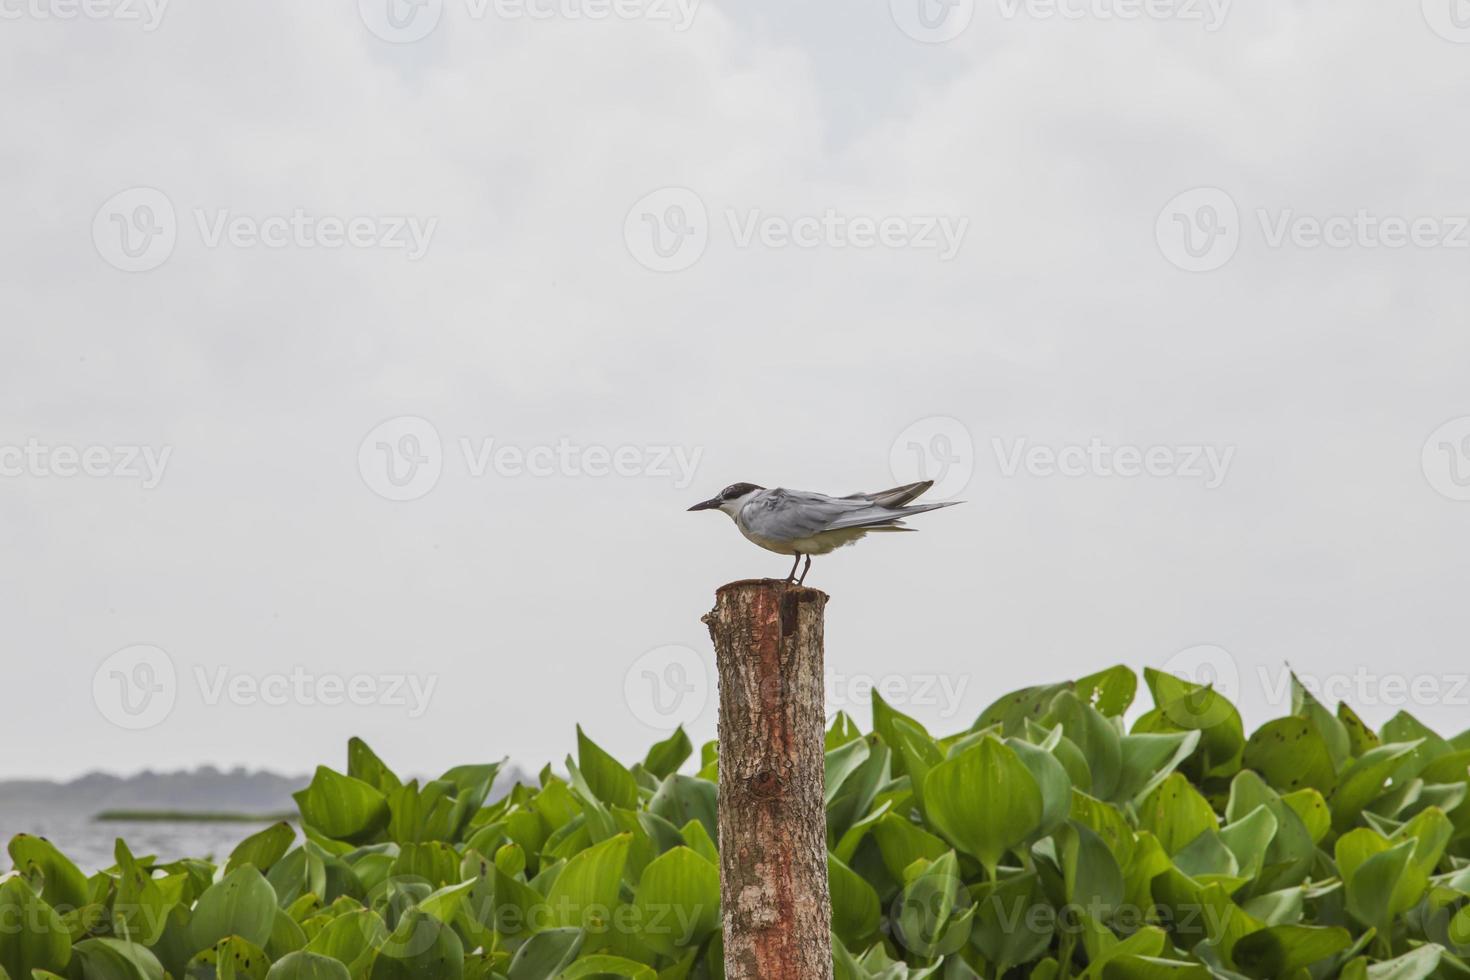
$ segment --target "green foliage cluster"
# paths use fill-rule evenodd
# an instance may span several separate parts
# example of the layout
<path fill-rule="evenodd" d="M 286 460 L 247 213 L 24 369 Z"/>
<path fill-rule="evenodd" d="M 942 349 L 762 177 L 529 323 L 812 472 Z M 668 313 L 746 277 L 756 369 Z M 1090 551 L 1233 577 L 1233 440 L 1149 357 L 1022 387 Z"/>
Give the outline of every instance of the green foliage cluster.
<path fill-rule="evenodd" d="M 1246 736 L 1238 710 L 1216 691 L 1155 671 L 1144 672 L 1155 705 L 1125 727 L 1139 679 L 1121 666 L 1072 682 L 1027 689 L 1000 698 L 964 731 L 939 738 L 874 695 L 871 733 L 839 714 L 827 735 L 826 796 L 835 970 L 838 980 L 966 980 L 970 978 L 1389 980 L 1470 977 L 1470 732 L 1447 741 L 1403 712 L 1373 733 L 1344 705 L 1331 712 L 1294 682 L 1293 712 Z M 576 757 L 498 800 L 487 800 L 499 765 L 460 766 L 427 783 L 403 782 L 360 740 L 350 742 L 345 772 L 322 767 L 298 797 L 302 831 L 281 822 L 243 841 L 223 863 L 136 856 L 119 840 L 114 866 L 87 877 L 47 840 L 22 834 L 8 844 L 16 870 L 0 879 L 0 980 L 400 980 L 545 980 L 622 976 L 634 980 L 708 980 L 721 977 L 715 745 L 705 745 L 691 776 L 694 747 L 681 730 L 627 767 L 579 731 Z"/>

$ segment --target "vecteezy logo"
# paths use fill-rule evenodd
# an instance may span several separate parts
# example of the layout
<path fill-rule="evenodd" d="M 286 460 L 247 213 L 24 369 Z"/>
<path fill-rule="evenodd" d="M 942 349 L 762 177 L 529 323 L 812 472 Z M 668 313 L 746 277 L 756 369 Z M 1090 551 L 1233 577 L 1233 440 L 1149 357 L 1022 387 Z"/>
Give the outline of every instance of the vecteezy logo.
<path fill-rule="evenodd" d="M 707 210 L 703 201 L 693 190 L 677 187 L 667 187 L 650 193 L 634 204 L 625 218 L 624 237 L 629 253 L 643 266 L 657 272 L 678 272 L 689 268 L 701 258 L 708 244 L 709 226 Z"/>
<path fill-rule="evenodd" d="M 1422 451 L 1422 466 L 1424 474 L 1430 485 L 1443 496 L 1456 501 L 1470 501 L 1470 415 L 1449 421 L 1436 429 L 1425 442 Z"/>
<path fill-rule="evenodd" d="M 934 44 L 944 43 L 956 39 L 969 27 L 975 12 L 975 0 L 890 0 L 890 12 L 897 26 L 912 39 L 925 43 Z"/>
<path fill-rule="evenodd" d="M 1452 42 L 1462 44 L 1470 44 L 1470 0 L 1422 0 L 1422 7 L 1425 19 L 1435 33 Z"/>
<path fill-rule="evenodd" d="M 358 0 L 359 14 L 369 31 L 382 40 L 398 44 L 413 43 L 422 40 L 435 30 L 442 16 L 445 0 Z"/>
<path fill-rule="evenodd" d="M 404 416 L 386 421 L 375 428 L 365 437 L 359 447 L 358 460 L 361 476 L 368 487 L 380 496 L 393 501 L 409 501 L 421 498 L 433 490 L 440 478 L 443 467 L 443 453 L 440 435 L 432 423 L 420 417 Z"/>
<path fill-rule="evenodd" d="M 161 191 L 148 187 L 134 187 L 116 194 L 101 206 L 94 217 L 92 232 L 95 247 L 104 260 L 116 268 L 128 272 L 145 272 L 161 266 L 172 254 L 177 240 L 177 221 L 172 202 Z"/>
<path fill-rule="evenodd" d="M 117 651 L 104 660 L 95 672 L 93 680 L 93 699 L 100 713 L 113 724 L 128 730 L 141 730 L 154 727 L 167 718 L 176 703 L 178 690 L 177 677 L 173 662 L 165 651 L 152 645 L 135 645 Z"/>
<path fill-rule="evenodd" d="M 625 675 L 624 688 L 625 701 L 636 718 L 652 729 L 667 732 L 697 719 L 703 713 L 709 698 L 709 678 L 704 662 L 691 648 L 677 645 L 669 645 L 650 650 L 634 661 Z"/>
<path fill-rule="evenodd" d="M 1168 203 L 1158 217 L 1156 224 L 1156 238 L 1162 254 L 1177 267 L 1192 272 L 1207 272 L 1221 268 L 1234 256 L 1240 243 L 1241 231 L 1238 208 L 1229 194 L 1219 188 L 1201 187 L 1181 193 Z"/>
<path fill-rule="evenodd" d="M 964 491 L 972 479 L 975 461 L 973 440 L 969 431 L 961 421 L 950 417 L 936 416 L 922 419 L 910 425 L 893 440 L 890 451 L 890 469 L 895 482 L 902 484 L 932 479 L 936 484 L 925 497 L 930 500 L 944 500 L 952 498 Z"/>

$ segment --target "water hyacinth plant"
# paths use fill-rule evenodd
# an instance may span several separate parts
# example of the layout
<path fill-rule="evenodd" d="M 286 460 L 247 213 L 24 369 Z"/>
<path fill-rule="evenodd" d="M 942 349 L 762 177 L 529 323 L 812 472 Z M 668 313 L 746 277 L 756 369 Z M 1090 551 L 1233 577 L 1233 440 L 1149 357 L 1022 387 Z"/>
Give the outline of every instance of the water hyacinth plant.
<path fill-rule="evenodd" d="M 1391 980 L 1470 977 L 1470 733 L 1446 740 L 1403 712 L 1374 733 L 1345 705 L 1329 711 L 1297 683 L 1292 712 L 1246 735 L 1239 712 L 1220 693 L 1153 670 L 1144 673 L 1154 706 L 1129 727 L 1122 720 L 1139 686 L 1135 673 L 1119 666 L 1079 680 L 1022 690 L 998 699 L 965 731 L 938 737 L 874 695 L 871 732 L 838 714 L 827 735 L 826 797 L 835 971 L 839 980 L 966 980 L 972 978 Z M 714 744 L 696 750 L 681 730 L 626 766 L 578 730 L 576 757 L 496 800 L 488 799 L 498 765 L 460 766 L 427 783 L 404 782 L 362 741 L 351 741 L 344 772 L 323 767 L 297 796 L 301 828 L 278 823 L 243 841 L 226 859 L 160 862 L 117 843 L 114 866 L 87 877 L 47 840 L 21 834 L 8 844 L 15 871 L 0 880 L 0 979 L 160 980 L 164 977 L 257 980 L 544 980 L 604 977 L 656 980 L 722 977 Z"/>

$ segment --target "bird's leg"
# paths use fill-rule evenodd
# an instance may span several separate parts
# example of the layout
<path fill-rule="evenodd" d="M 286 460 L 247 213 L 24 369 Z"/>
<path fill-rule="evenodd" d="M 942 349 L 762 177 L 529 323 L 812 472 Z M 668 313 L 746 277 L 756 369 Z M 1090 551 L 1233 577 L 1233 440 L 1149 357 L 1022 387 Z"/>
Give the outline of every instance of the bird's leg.
<path fill-rule="evenodd" d="M 810 570 L 811 564 L 811 557 L 809 554 L 805 556 L 806 558 L 806 562 L 800 578 L 796 583 L 799 587 L 803 585 L 806 576 Z"/>
<path fill-rule="evenodd" d="M 790 572 L 784 581 L 788 584 L 795 583 L 797 567 L 800 563 L 802 556 L 800 553 L 796 553 L 794 562 Z"/>

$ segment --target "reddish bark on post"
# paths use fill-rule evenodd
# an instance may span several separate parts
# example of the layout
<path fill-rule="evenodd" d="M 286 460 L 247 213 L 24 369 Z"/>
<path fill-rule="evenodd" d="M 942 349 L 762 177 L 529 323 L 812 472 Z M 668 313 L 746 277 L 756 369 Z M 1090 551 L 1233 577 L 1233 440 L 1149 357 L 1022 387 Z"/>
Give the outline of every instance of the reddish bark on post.
<path fill-rule="evenodd" d="M 703 618 L 712 635 L 719 677 L 719 828 L 726 980 L 831 980 L 832 968 L 824 793 L 825 712 L 823 654 L 824 593 L 770 579 L 733 582 L 717 590 L 715 609 Z"/>

